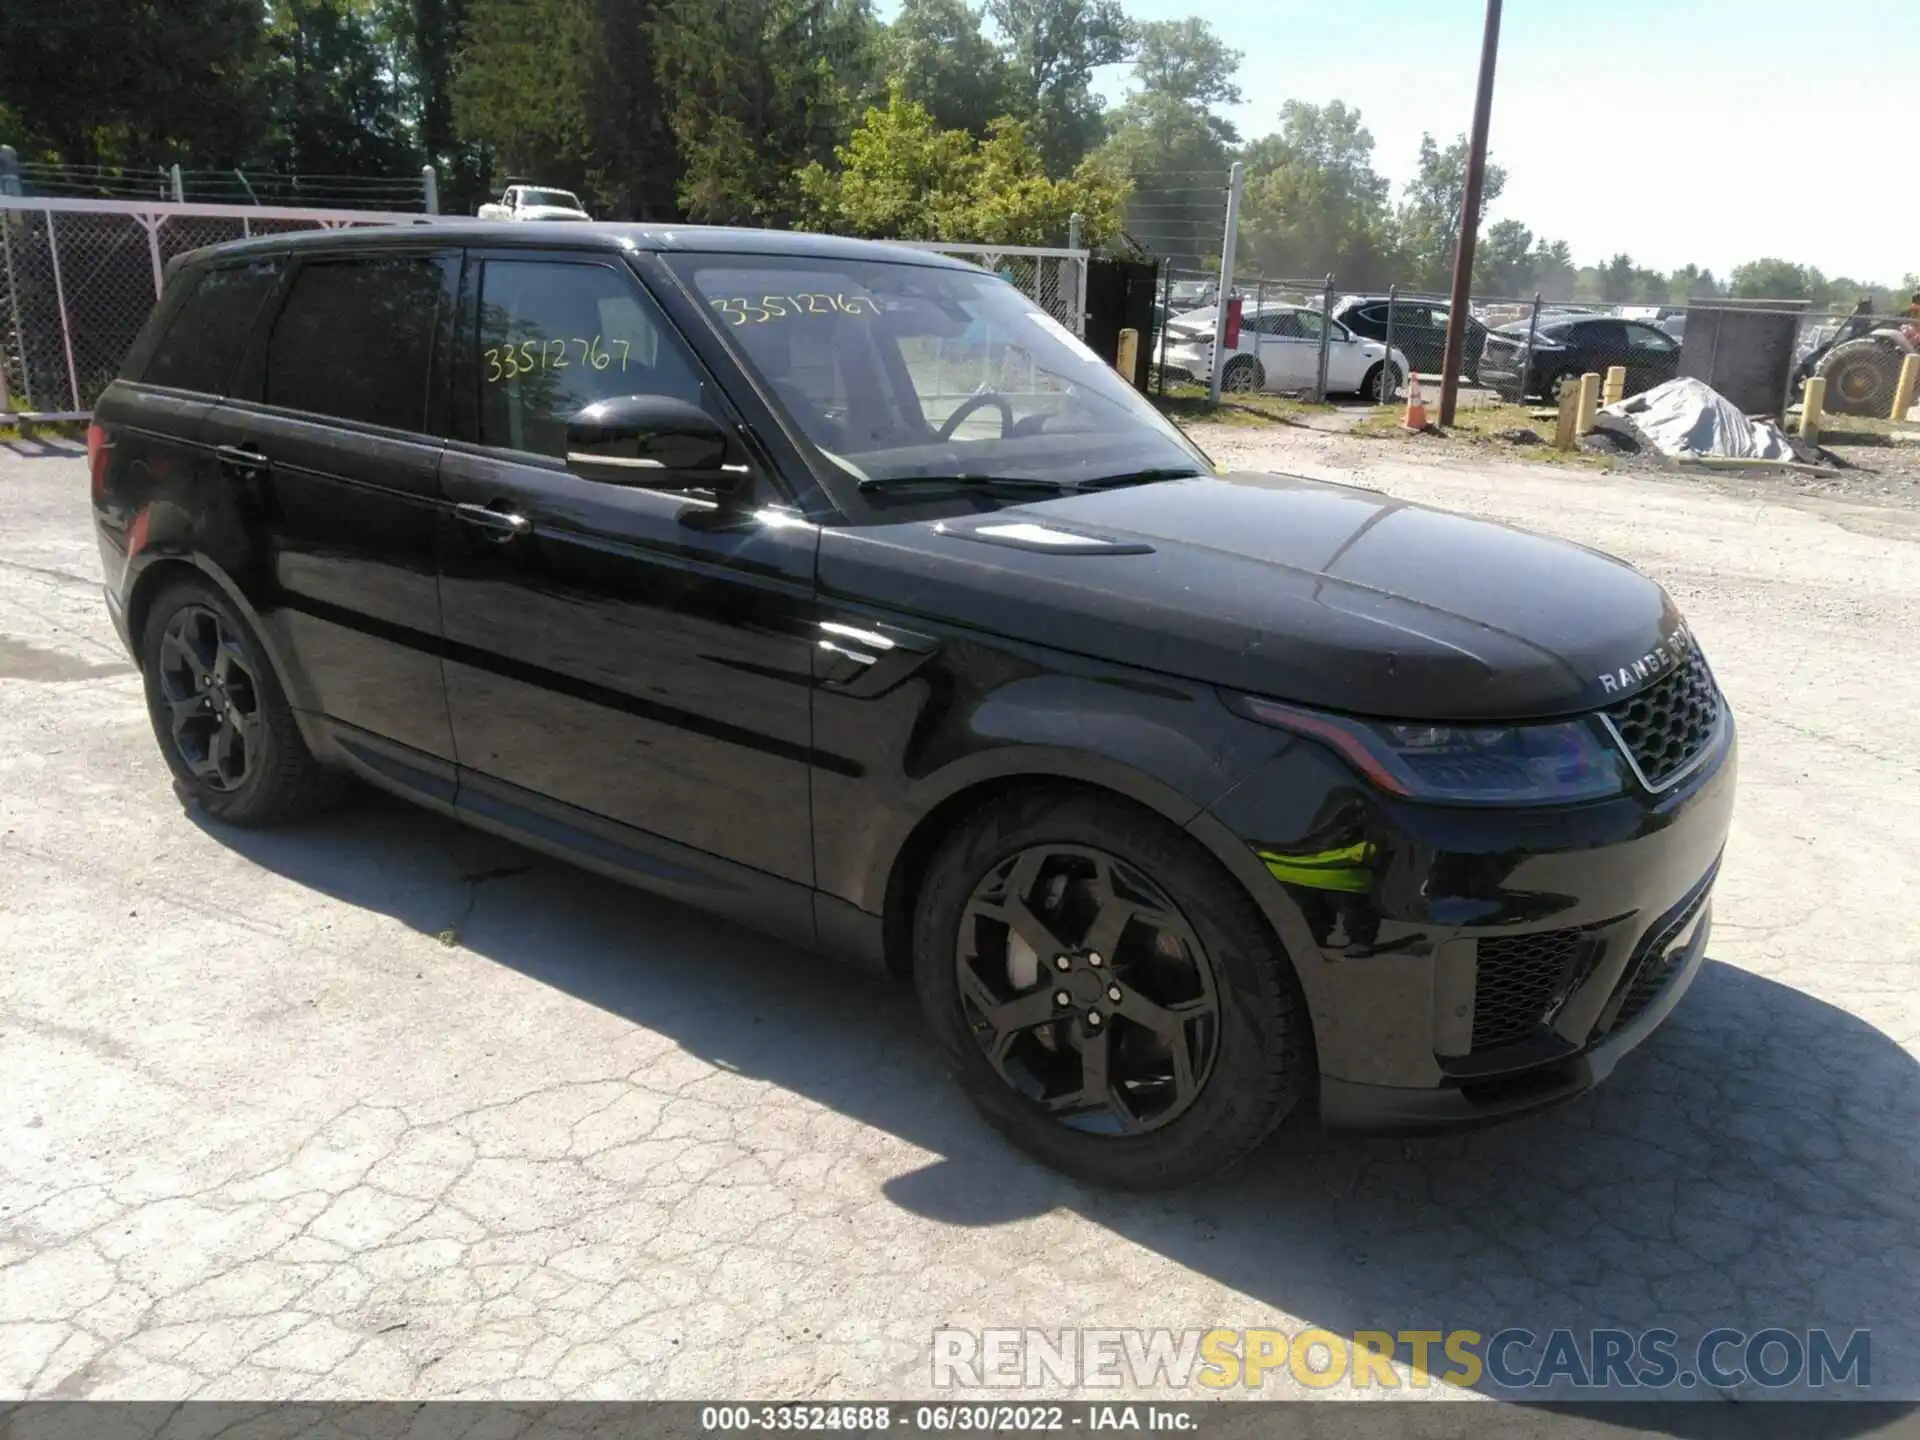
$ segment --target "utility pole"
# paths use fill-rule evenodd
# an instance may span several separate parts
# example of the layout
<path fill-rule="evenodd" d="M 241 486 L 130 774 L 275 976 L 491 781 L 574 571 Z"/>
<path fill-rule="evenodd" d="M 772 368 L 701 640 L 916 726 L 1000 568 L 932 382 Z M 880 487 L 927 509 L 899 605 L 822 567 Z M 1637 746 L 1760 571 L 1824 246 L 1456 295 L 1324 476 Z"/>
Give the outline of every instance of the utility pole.
<path fill-rule="evenodd" d="M 1233 286 L 1239 212 L 1244 181 L 1244 164 L 1235 160 L 1230 169 L 1218 287 L 1209 391 L 1209 404 L 1217 406 L 1220 401 L 1225 354 L 1229 301 Z"/>
<path fill-rule="evenodd" d="M 1487 0 L 1478 86 L 1470 140 L 1443 359 L 1438 423 L 1443 427 L 1453 426 L 1469 311 L 1472 266 L 1484 184 L 1487 145 L 1501 15 L 1502 0 Z"/>

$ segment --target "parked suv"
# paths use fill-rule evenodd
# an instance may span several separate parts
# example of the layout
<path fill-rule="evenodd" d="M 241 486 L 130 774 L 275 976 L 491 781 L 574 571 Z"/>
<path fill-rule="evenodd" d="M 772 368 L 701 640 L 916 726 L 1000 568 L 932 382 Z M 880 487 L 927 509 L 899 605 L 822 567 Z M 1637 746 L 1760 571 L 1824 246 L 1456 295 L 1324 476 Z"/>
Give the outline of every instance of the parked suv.
<path fill-rule="evenodd" d="M 1356 335 L 1384 343 L 1388 340 L 1390 316 L 1392 345 L 1404 354 L 1413 372 L 1437 379 L 1442 373 L 1444 346 L 1451 308 L 1444 302 L 1379 295 L 1348 295 L 1335 302 L 1331 314 Z M 1478 361 L 1489 328 L 1479 320 L 1469 315 L 1462 357 L 1462 375 L 1471 383 L 1479 384 Z"/>
<path fill-rule="evenodd" d="M 1650 324 L 1596 316 L 1542 320 L 1535 328 L 1529 357 L 1527 321 L 1504 326 L 1487 337 L 1480 359 L 1481 381 L 1506 398 L 1517 400 L 1536 395 L 1555 402 L 1587 372 L 1603 373 L 1615 364 L 1626 367 L 1626 394 L 1636 394 L 1678 376 L 1680 342 Z"/>
<path fill-rule="evenodd" d="M 532 222 L 274 236 L 192 254 L 171 266 L 161 305 L 98 406 L 87 443 L 109 610 L 142 671 L 156 739 L 182 794 L 219 824 L 268 825 L 314 811 L 349 773 L 446 814 L 875 971 L 911 974 L 934 1038 L 989 1121 L 1048 1162 L 1097 1182 L 1145 1186 L 1188 1180 L 1242 1156 L 1308 1096 L 1330 1122 L 1403 1129 L 1531 1111 L 1591 1086 L 1669 1012 L 1699 967 L 1736 771 L 1731 714 L 1671 599 L 1628 565 L 1592 551 L 1328 483 L 1263 475 L 1232 482 L 1052 315 L 986 271 L 923 251 L 812 235 Z"/>

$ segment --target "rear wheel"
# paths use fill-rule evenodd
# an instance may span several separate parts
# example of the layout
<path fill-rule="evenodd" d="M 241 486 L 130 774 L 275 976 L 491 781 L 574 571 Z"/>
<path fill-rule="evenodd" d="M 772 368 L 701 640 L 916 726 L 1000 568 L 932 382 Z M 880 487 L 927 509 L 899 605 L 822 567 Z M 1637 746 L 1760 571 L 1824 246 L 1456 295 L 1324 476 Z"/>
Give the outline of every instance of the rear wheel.
<path fill-rule="evenodd" d="M 1824 409 L 1837 413 L 1885 418 L 1891 409 L 1902 357 L 1898 348 L 1867 336 L 1832 347 L 1816 366 L 1815 373 L 1827 380 Z"/>
<path fill-rule="evenodd" d="M 1157 1188 L 1197 1180 L 1240 1159 L 1272 1131 L 1307 1089 L 1315 1069 L 1305 1005 L 1289 961 L 1251 900 L 1190 837 L 1122 801 L 1074 792 L 1035 791 L 991 805 L 953 834 L 935 857 L 915 910 L 914 963 L 921 1003 L 963 1087 L 991 1124 L 1015 1143 L 1054 1167 L 1093 1183 L 1128 1188 Z"/>
<path fill-rule="evenodd" d="M 1570 390 L 1577 390 L 1581 379 L 1581 373 L 1573 370 L 1560 370 L 1552 374 L 1542 383 L 1541 392 L 1545 399 L 1555 404 L 1559 404 Z"/>
<path fill-rule="evenodd" d="M 140 656 L 150 717 L 161 749 L 183 795 L 212 816 L 240 826 L 267 826 L 316 812 L 337 795 L 341 777 L 321 766 L 305 745 L 280 686 L 255 635 L 225 596 L 205 580 L 187 579 L 169 585 L 148 610 L 140 642 Z"/>
<path fill-rule="evenodd" d="M 1258 361 L 1250 357 L 1242 356 L 1229 360 L 1222 373 L 1222 389 L 1227 392 L 1241 394 L 1256 392 L 1264 388 L 1264 372 Z"/>

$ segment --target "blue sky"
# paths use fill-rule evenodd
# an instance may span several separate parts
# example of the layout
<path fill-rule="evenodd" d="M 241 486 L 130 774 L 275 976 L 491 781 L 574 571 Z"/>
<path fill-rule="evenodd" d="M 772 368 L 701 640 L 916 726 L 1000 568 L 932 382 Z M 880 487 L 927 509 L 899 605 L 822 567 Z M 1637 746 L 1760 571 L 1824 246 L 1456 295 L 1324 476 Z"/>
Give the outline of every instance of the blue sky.
<path fill-rule="evenodd" d="M 1516 218 L 1546 238 L 1567 240 L 1582 264 L 1625 250 L 1640 264 L 1666 270 L 1692 262 L 1722 274 L 1742 261 L 1774 254 L 1836 274 L 1890 283 L 1920 269 L 1920 11 L 1913 0 L 1810 4 L 1805 0 L 1506 0 L 1490 152 L 1508 171 L 1507 187 L 1489 218 Z M 1228 113 L 1248 139 L 1275 128 L 1281 101 L 1342 99 L 1359 108 L 1376 141 L 1375 165 L 1398 186 L 1410 174 L 1422 129 L 1443 141 L 1469 127 L 1484 10 L 1477 0 L 1128 0 L 1126 10 L 1138 20 L 1201 16 L 1244 55 L 1238 82 L 1250 101 Z M 1119 67 L 1098 85 L 1111 100 L 1124 95 L 1129 75 Z M 890 19 L 898 0 L 878 0 L 879 13 Z"/>

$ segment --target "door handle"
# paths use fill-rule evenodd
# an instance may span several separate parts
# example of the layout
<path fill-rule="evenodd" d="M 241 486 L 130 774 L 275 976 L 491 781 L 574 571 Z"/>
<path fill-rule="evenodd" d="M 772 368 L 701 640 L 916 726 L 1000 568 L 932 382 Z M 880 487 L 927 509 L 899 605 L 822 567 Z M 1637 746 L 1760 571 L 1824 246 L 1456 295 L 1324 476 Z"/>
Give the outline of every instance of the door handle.
<path fill-rule="evenodd" d="M 255 446 L 225 445 L 216 448 L 215 454 L 222 466 L 249 475 L 262 475 L 271 468 L 271 460 Z"/>
<path fill-rule="evenodd" d="M 523 515 L 497 507 L 497 505 L 483 505 L 468 503 L 457 503 L 454 507 L 455 518 L 486 532 L 487 538 L 496 543 L 505 543 L 531 532 L 532 522 Z"/>

